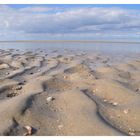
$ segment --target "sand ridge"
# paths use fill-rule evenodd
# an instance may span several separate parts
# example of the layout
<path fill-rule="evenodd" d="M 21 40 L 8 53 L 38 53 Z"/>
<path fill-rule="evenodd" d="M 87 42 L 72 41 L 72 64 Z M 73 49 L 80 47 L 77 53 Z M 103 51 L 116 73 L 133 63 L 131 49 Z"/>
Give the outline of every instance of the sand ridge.
<path fill-rule="evenodd" d="M 24 135 L 25 131 L 23 126 L 31 126 L 33 131 L 31 135 L 108 135 L 140 135 L 140 111 L 139 107 L 140 93 L 140 83 L 139 70 L 140 61 L 136 58 L 132 60 L 112 63 L 112 57 L 96 53 L 76 53 L 72 55 L 67 53 L 61 54 L 57 53 L 57 49 L 54 53 L 57 55 L 50 55 L 38 53 L 30 51 L 25 52 L 21 52 L 14 50 L 0 50 L 0 115 L 1 113 L 0 122 L 1 123 L 0 130 L 0 135 Z"/>

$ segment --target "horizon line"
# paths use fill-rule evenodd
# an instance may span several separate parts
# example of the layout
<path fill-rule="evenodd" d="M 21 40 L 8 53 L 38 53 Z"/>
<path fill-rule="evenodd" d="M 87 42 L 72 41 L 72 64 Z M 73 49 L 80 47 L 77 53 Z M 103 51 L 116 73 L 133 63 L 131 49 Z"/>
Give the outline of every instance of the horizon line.
<path fill-rule="evenodd" d="M 84 43 L 129 43 L 136 44 L 140 44 L 140 42 L 138 41 L 118 41 L 104 40 L 10 40 L 4 41 L 6 40 L 0 40 L 0 43 L 21 43 L 24 42 L 24 43 L 28 42 L 26 43 L 30 42 L 43 43 L 47 42 L 45 43 L 57 43 L 62 42 L 63 43 L 67 42 L 72 43 L 81 43 L 79 42 Z"/>

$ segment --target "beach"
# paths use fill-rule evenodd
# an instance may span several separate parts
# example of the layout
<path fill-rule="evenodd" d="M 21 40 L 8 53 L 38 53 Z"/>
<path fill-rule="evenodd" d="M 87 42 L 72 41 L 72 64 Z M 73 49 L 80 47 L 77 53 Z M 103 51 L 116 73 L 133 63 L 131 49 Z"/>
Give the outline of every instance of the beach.
<path fill-rule="evenodd" d="M 31 51 L 21 51 L 17 49 L 0 49 L 0 115 L 0 134 L 5 136 L 9 135 L 20 136 L 26 135 L 39 136 L 111 136 L 123 136 L 129 135 L 131 136 L 140 135 L 140 72 L 140 55 L 133 53 L 133 55 L 122 56 L 116 55 L 109 55 L 92 51 L 90 52 L 83 51 L 83 52 L 77 51 L 71 52 L 67 50 L 60 54 L 56 49 L 48 53 L 41 50 Z"/>

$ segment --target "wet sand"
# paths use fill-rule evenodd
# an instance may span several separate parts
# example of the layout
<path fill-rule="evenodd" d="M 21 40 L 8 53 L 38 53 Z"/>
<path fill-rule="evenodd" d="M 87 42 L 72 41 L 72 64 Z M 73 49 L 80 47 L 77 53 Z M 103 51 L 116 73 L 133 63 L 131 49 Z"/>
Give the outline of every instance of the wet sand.
<path fill-rule="evenodd" d="M 31 135 L 39 135 L 52 136 L 61 135 L 66 136 L 70 135 L 79 136 L 99 136 L 103 135 L 105 136 L 140 135 L 140 108 L 139 110 L 140 102 L 140 58 L 136 56 L 132 58 L 128 56 L 128 59 L 121 59 L 114 58 L 114 56 L 95 53 L 77 53 L 79 52 L 71 53 L 69 52 L 62 54 L 57 53 L 57 50 L 52 52 L 52 54 L 43 53 L 42 51 L 38 52 L 29 51 L 27 52 L 22 52 L 12 49 L 10 50 L 0 50 L 0 117 L 0 135 L 27 135 L 26 125 L 31 128 Z"/>

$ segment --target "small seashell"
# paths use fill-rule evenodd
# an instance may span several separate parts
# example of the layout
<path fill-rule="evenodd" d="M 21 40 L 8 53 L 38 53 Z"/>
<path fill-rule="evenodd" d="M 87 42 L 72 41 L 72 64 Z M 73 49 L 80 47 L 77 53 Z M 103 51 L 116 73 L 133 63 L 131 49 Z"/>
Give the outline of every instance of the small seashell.
<path fill-rule="evenodd" d="M 113 102 L 112 104 L 113 106 L 117 106 L 119 104 L 117 102 Z"/>
<path fill-rule="evenodd" d="M 105 99 L 102 101 L 107 102 L 107 100 Z"/>
<path fill-rule="evenodd" d="M 32 127 L 30 126 L 24 126 L 24 127 L 27 131 L 24 135 L 24 136 L 31 135 L 32 135 Z"/>
<path fill-rule="evenodd" d="M 11 73 L 7 72 L 4 74 L 8 75 Z"/>
<path fill-rule="evenodd" d="M 46 98 L 47 102 L 53 101 L 55 98 L 50 96 L 51 97 L 48 97 Z"/>
<path fill-rule="evenodd" d="M 129 132 L 130 137 L 131 136 L 134 136 L 136 134 L 133 132 Z"/>
<path fill-rule="evenodd" d="M 58 125 L 58 128 L 61 129 L 63 128 L 63 125 Z"/>
<path fill-rule="evenodd" d="M 98 89 L 95 89 L 95 91 L 98 91 Z"/>
<path fill-rule="evenodd" d="M 7 97 L 14 97 L 18 95 L 18 93 L 14 92 L 12 92 L 8 94 Z"/>
<path fill-rule="evenodd" d="M 126 114 L 128 113 L 128 109 L 124 109 L 126 110 L 122 111 Z"/>
<path fill-rule="evenodd" d="M 94 92 L 95 92 L 95 88 L 94 90 L 91 91 Z"/>
<path fill-rule="evenodd" d="M 129 128 L 129 132 L 134 132 L 136 131 L 132 128 Z"/>
<path fill-rule="evenodd" d="M 98 91 L 98 89 L 94 89 L 91 91 L 96 92 Z"/>
<path fill-rule="evenodd" d="M 21 90 L 22 88 L 22 86 L 19 86 L 14 89 L 16 90 Z"/>
<path fill-rule="evenodd" d="M 64 76 L 64 79 L 67 79 L 67 76 Z"/>

